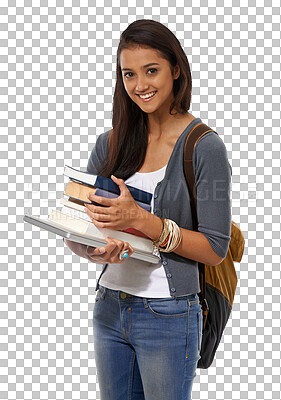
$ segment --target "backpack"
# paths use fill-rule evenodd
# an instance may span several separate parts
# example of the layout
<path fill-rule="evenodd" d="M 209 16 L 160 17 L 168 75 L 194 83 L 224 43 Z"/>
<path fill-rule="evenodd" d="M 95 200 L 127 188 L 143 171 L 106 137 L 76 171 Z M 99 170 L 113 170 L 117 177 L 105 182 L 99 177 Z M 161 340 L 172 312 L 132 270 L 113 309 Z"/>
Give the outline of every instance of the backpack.
<path fill-rule="evenodd" d="M 198 294 L 203 314 L 203 325 L 200 358 L 196 367 L 206 369 L 212 364 L 215 354 L 231 312 L 238 279 L 233 261 L 240 262 L 244 251 L 245 240 L 242 232 L 237 224 L 231 220 L 231 238 L 226 256 L 220 264 L 213 266 L 198 262 L 200 287 L 201 292 Z M 190 196 L 190 200 L 193 225 L 193 230 L 198 231 L 196 188 L 193 167 L 193 151 L 198 140 L 205 134 L 211 131 L 217 133 L 205 124 L 199 123 L 192 129 L 187 138 L 184 149 L 184 172 Z"/>

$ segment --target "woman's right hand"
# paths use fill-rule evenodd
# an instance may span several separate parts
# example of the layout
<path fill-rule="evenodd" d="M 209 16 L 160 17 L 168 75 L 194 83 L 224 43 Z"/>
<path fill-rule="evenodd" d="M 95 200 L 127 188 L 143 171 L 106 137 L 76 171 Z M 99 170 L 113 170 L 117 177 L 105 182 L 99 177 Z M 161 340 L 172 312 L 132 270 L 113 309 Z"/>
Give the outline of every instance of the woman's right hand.
<path fill-rule="evenodd" d="M 107 245 L 103 247 L 95 247 L 87 246 L 86 251 L 86 255 L 89 261 L 96 263 L 119 263 L 123 263 L 132 255 L 134 251 L 132 247 L 128 242 L 124 242 L 120 240 L 108 237 L 104 239 L 107 241 Z M 125 250 L 128 250 L 128 257 L 121 260 L 119 258 L 120 253 Z"/>

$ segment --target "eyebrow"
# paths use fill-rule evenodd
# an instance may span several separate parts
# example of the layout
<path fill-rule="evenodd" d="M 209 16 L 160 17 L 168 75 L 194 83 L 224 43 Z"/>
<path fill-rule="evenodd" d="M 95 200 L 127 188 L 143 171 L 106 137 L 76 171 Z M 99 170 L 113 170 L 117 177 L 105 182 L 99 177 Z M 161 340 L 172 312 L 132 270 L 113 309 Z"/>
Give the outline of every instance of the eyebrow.
<path fill-rule="evenodd" d="M 157 63 L 150 63 L 145 65 L 141 68 L 146 68 L 153 65 L 161 65 Z M 130 71 L 133 69 L 127 68 L 123 68 L 122 71 Z"/>

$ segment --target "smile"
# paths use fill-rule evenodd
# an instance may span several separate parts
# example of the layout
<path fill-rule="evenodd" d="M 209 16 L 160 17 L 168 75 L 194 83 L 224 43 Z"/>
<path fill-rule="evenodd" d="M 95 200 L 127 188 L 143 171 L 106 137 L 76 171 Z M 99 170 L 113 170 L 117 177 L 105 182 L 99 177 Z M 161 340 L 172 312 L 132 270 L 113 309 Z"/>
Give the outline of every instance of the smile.
<path fill-rule="evenodd" d="M 145 95 L 142 95 L 138 94 L 138 95 L 143 101 L 147 102 L 151 100 L 151 99 L 155 97 L 155 94 L 158 92 L 156 91 L 152 92 L 151 92 Z"/>

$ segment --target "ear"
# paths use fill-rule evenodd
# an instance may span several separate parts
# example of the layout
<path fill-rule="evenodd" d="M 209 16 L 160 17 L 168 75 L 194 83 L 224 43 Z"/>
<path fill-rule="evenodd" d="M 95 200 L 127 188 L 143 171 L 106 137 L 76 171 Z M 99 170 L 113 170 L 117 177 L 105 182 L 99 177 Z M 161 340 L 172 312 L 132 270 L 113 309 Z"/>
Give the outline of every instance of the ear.
<path fill-rule="evenodd" d="M 180 68 L 178 64 L 176 64 L 176 66 L 174 68 L 174 79 L 178 79 L 178 78 L 180 75 Z"/>

